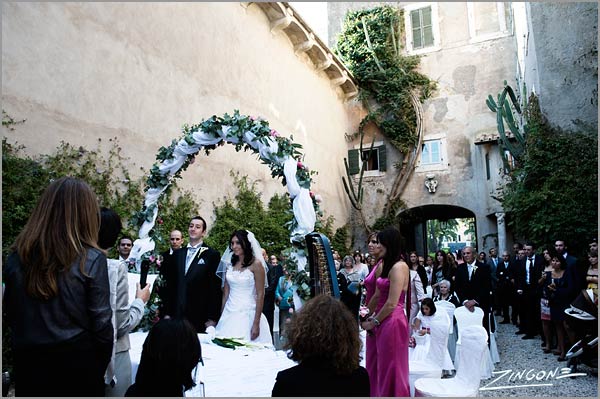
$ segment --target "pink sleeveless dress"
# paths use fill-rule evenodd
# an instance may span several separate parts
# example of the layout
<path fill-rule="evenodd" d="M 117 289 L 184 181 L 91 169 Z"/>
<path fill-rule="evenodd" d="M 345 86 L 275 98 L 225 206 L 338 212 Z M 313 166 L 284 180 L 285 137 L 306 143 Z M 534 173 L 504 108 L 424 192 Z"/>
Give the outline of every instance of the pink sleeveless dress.
<path fill-rule="evenodd" d="M 381 322 L 380 326 L 375 329 L 376 351 L 377 356 L 376 363 L 377 380 L 371 380 L 371 386 L 375 386 L 375 396 L 384 397 L 410 397 L 409 380 L 409 367 L 408 352 L 409 334 L 408 321 L 404 311 L 406 293 L 402 292 L 397 305 L 393 312 Z M 380 292 L 379 301 L 376 310 L 377 314 L 386 301 L 390 290 L 390 279 L 381 277 L 376 280 L 376 285 Z"/>
<path fill-rule="evenodd" d="M 366 334 L 366 357 L 365 364 L 370 380 L 370 397 L 378 397 L 376 386 L 377 376 L 377 354 L 376 339 L 374 334 Z M 376 290 L 376 271 L 381 261 L 378 261 L 364 280 L 364 285 L 366 289 L 365 302 L 368 305 Z"/>

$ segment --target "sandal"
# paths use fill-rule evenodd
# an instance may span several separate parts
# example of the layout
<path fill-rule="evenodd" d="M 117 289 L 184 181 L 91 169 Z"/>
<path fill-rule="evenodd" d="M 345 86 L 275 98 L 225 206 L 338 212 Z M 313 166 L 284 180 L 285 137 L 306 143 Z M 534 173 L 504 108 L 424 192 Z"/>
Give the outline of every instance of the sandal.
<path fill-rule="evenodd" d="M 544 348 L 546 347 L 542 348 L 544 353 L 548 354 L 549 353 L 552 351 L 548 348 Z"/>
<path fill-rule="evenodd" d="M 566 361 L 566 360 L 565 356 L 560 356 L 556 359 L 560 362 Z"/>
<path fill-rule="evenodd" d="M 552 352 L 553 354 L 558 356 L 561 355 L 561 352 L 557 350 L 553 350 Z"/>

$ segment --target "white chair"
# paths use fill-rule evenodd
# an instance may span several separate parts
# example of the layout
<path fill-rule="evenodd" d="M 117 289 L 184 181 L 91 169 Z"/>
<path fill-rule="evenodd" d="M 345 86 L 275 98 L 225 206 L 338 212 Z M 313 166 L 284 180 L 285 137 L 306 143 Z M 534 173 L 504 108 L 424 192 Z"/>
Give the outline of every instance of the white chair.
<path fill-rule="evenodd" d="M 431 333 L 425 336 L 414 335 L 417 342 L 417 347 L 420 345 L 427 345 L 426 354 L 418 360 L 409 360 L 409 383 L 411 396 L 415 396 L 415 381 L 421 378 L 436 378 L 441 376 L 443 370 L 452 370 L 454 367 L 449 355 L 447 347 L 449 318 L 443 310 L 439 310 L 430 320 L 431 326 Z"/>
<path fill-rule="evenodd" d="M 453 370 L 454 366 L 449 354 L 447 344 L 449 337 L 449 327 L 451 324 L 450 319 L 447 314 L 440 309 L 435 314 L 431 321 L 430 345 L 426 360 L 430 363 L 445 370 Z"/>
<path fill-rule="evenodd" d="M 454 315 L 457 321 L 458 330 L 457 351 L 455 359 L 456 364 L 460 364 L 460 359 L 459 361 L 461 351 L 459 349 L 461 345 L 462 332 L 461 331 L 470 326 L 482 326 L 484 314 L 483 310 L 475 305 L 473 313 L 464 306 L 456 308 Z M 492 376 L 494 369 L 494 364 L 491 355 L 490 350 L 486 345 L 486 348 L 481 366 L 480 379 L 486 379 Z"/>
<path fill-rule="evenodd" d="M 426 287 L 425 294 L 426 296 L 430 298 L 433 298 L 433 289 L 430 284 Z"/>
<path fill-rule="evenodd" d="M 449 330 L 448 343 L 447 345 L 449 354 L 452 361 L 456 360 L 455 359 L 457 335 L 455 322 L 453 322 L 454 318 L 454 313 L 456 308 L 454 304 L 448 301 L 440 300 L 434 303 L 437 309 L 444 309 L 448 315 L 450 321 Z"/>
<path fill-rule="evenodd" d="M 490 343 L 489 347 L 490 351 L 491 361 L 495 364 L 500 362 L 500 357 L 499 352 L 497 348 L 496 337 L 496 329 L 497 327 L 495 327 L 493 332 L 490 331 Z M 495 317 L 491 311 L 489 315 L 490 319 L 490 329 L 491 331 L 492 322 L 493 320 L 493 326 L 497 326 L 497 322 L 495 319 Z"/>
<path fill-rule="evenodd" d="M 487 334 L 484 328 L 480 325 L 472 325 L 461 329 L 461 344 L 458 349 L 460 354 L 457 366 L 457 372 L 455 377 L 446 379 L 438 378 L 420 378 L 415 381 L 415 396 L 420 397 L 428 396 L 431 397 L 472 397 L 477 396 L 480 383 L 479 379 L 473 378 L 479 371 L 483 357 L 487 348 Z"/>

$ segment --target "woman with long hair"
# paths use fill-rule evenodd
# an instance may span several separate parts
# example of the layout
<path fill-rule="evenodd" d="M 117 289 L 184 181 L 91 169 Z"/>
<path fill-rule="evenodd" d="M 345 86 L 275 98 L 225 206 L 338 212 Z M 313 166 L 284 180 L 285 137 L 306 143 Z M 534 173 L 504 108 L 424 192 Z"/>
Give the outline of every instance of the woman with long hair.
<path fill-rule="evenodd" d="M 383 248 L 380 244 L 377 237 L 378 232 L 376 231 L 369 234 L 367 245 L 370 258 L 374 260 L 373 266 L 364 281 L 364 286 L 365 290 L 363 303 L 367 305 L 370 313 L 375 309 L 377 303 L 371 303 L 373 297 L 376 291 L 376 282 L 381 273 L 382 255 Z M 377 370 L 377 351 L 375 335 L 372 332 L 367 334 L 366 341 L 366 355 L 365 364 L 371 380 L 375 381 Z M 371 397 L 377 396 L 374 384 L 371 384 Z"/>
<path fill-rule="evenodd" d="M 540 315 L 542 324 L 543 340 L 544 345 L 542 349 L 544 353 L 550 353 L 554 335 L 555 335 L 551 319 L 551 315 L 548 296 L 549 292 L 545 287 L 551 279 L 553 268 L 551 264 L 551 257 L 548 249 L 544 249 L 543 252 L 544 264 L 545 266 L 538 281 L 538 283 L 540 294 Z"/>
<path fill-rule="evenodd" d="M 129 397 L 157 396 L 180 397 L 185 396 L 183 393 L 196 385 L 192 377 L 192 372 L 201 360 L 201 346 L 195 329 L 186 319 L 171 318 L 161 320 L 152 327 L 144 342 L 141 357 L 134 384 L 129 387 L 125 395 Z"/>
<path fill-rule="evenodd" d="M 327 295 L 320 295 L 307 301 L 301 309 L 295 313 L 288 328 L 288 341 L 283 347 L 289 350 L 288 357 L 300 364 L 278 373 L 272 392 L 272 397 L 298 396 L 303 397 L 369 397 L 369 377 L 366 370 L 359 365 L 361 344 L 355 318 L 339 300 Z"/>
<path fill-rule="evenodd" d="M 374 330 L 376 342 L 376 371 L 375 376 L 371 378 L 371 385 L 375 385 L 375 389 L 371 391 L 374 396 L 397 397 L 410 397 L 409 383 L 408 350 L 410 332 L 407 317 L 405 313 L 405 301 L 410 299 L 409 287 L 409 272 L 408 265 L 400 259 L 401 251 L 399 245 L 401 238 L 400 232 L 395 227 L 389 227 L 377 234 L 377 238 L 381 249 L 382 262 L 380 275 L 376 282 L 376 291 L 369 305 L 376 304 L 371 317 L 366 321 L 362 322 L 362 326 L 366 331 Z"/>
<path fill-rule="evenodd" d="M 97 246 L 100 217 L 98 202 L 96 196 L 88 184 L 81 180 L 69 177 L 64 177 L 51 183 L 43 193 L 25 226 L 17 238 L 3 272 L 3 279 L 6 285 L 3 306 L 11 326 L 14 352 L 15 393 L 19 396 L 104 396 L 104 373 L 111 357 L 113 338 L 106 255 Z"/>
<path fill-rule="evenodd" d="M 570 273 L 566 272 L 567 266 L 565 258 L 554 249 L 555 248 L 549 247 L 550 263 L 553 269 L 549 277 L 545 282 L 544 287 L 546 290 L 546 294 L 549 299 L 550 311 L 551 315 L 550 317 L 555 328 L 557 336 L 557 349 L 551 352 L 559 356 L 557 361 L 565 361 L 566 350 L 568 341 L 564 310 L 569 307 L 570 303 L 571 293 L 575 287 L 575 283 L 572 278 Z"/>
<path fill-rule="evenodd" d="M 439 284 L 443 279 L 449 280 L 451 279 L 450 272 L 450 266 L 446 253 L 442 250 L 438 250 L 435 254 L 435 259 L 433 271 L 432 276 L 432 288 L 434 289 L 433 294 L 434 296 L 440 294 Z"/>
<path fill-rule="evenodd" d="M 222 313 L 216 328 L 216 336 L 228 338 L 242 338 L 246 341 L 270 346 L 273 344 L 267 319 L 262 312 L 266 285 L 267 266 L 261 254 L 261 248 L 253 233 L 246 230 L 237 230 L 230 237 L 230 243 L 222 258 L 217 273 L 223 282 L 223 292 Z"/>
<path fill-rule="evenodd" d="M 340 287 L 341 300 L 358 320 L 358 316 L 362 289 L 362 283 L 365 276 L 356 267 L 354 257 L 347 255 L 342 259 L 342 266 L 337 275 Z"/>

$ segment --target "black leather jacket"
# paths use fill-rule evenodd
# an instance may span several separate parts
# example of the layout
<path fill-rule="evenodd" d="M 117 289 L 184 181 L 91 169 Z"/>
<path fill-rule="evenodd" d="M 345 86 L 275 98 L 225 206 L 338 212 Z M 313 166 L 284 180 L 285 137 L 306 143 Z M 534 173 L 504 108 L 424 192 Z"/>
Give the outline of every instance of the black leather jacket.
<path fill-rule="evenodd" d="M 96 342 L 103 347 L 112 346 L 113 339 L 112 312 L 109 301 L 110 293 L 107 269 L 107 261 L 105 255 L 97 249 L 88 249 L 84 269 L 86 276 L 80 272 L 80 259 L 76 260 L 67 272 L 60 275 L 58 281 L 59 292 L 57 296 L 47 301 L 37 300 L 26 294 L 21 262 L 17 253 L 10 254 L 3 271 L 3 279 L 5 287 L 3 306 L 13 333 L 13 343 L 16 347 L 35 345 L 54 344 L 66 341 L 84 332 L 90 333 Z"/>

